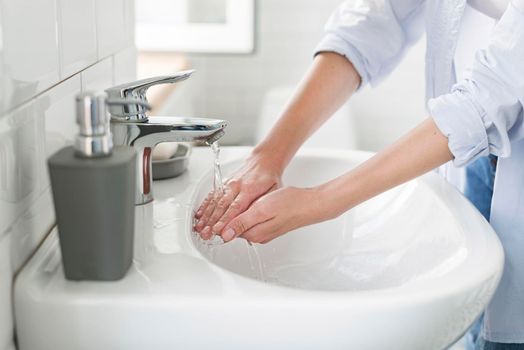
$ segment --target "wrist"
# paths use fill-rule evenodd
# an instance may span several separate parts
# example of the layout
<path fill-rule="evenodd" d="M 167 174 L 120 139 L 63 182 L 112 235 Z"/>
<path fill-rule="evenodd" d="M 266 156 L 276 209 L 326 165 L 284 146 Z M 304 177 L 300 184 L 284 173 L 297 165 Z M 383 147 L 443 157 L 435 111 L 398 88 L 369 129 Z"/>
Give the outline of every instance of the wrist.
<path fill-rule="evenodd" d="M 357 204 L 352 201 L 353 196 L 351 193 L 351 184 L 347 184 L 343 185 L 336 179 L 334 180 L 318 186 L 316 189 L 318 201 L 317 202 L 318 210 L 325 220 L 331 220 L 343 214 L 347 211 L 351 209 Z"/>
<path fill-rule="evenodd" d="M 320 185 L 311 189 L 314 193 L 314 200 L 311 202 L 315 204 L 313 209 L 315 213 L 316 221 L 320 222 L 333 219 L 339 216 L 341 213 L 337 207 L 334 199 L 333 194 L 330 188 L 324 185 Z"/>
<path fill-rule="evenodd" d="M 280 151 L 275 147 L 267 147 L 262 143 L 254 148 L 248 158 L 248 161 L 254 162 L 260 165 L 281 176 L 283 173 L 287 165 L 287 162 Z"/>

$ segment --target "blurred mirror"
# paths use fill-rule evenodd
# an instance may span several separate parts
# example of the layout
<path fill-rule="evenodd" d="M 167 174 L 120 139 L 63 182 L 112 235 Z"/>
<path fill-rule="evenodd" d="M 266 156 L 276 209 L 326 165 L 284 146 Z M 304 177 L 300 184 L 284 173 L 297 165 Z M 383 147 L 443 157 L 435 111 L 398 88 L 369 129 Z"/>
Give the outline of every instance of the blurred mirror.
<path fill-rule="evenodd" d="M 227 0 L 191 0 L 188 5 L 188 23 L 199 23 L 203 24 L 208 23 L 226 24 L 227 16 L 226 10 L 227 8 Z"/>
<path fill-rule="evenodd" d="M 150 51 L 157 51 L 207 53 L 251 53 L 254 48 L 254 13 L 255 9 L 254 0 L 136 0 L 136 44 L 139 50 Z"/>

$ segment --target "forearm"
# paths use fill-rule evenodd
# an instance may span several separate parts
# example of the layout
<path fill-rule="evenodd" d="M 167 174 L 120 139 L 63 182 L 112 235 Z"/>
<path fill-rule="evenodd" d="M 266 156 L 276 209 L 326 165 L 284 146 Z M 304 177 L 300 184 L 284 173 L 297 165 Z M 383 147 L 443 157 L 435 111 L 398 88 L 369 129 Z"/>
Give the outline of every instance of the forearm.
<path fill-rule="evenodd" d="M 428 119 L 408 134 L 392 145 L 348 173 L 323 185 L 318 188 L 321 198 L 319 208 L 325 211 L 325 216 L 329 218 L 337 216 L 359 204 L 385 191 L 423 174 L 451 160 L 453 157 L 448 147 L 448 140 L 440 131 L 432 119 Z"/>
<path fill-rule="evenodd" d="M 335 53 L 320 53 L 314 60 L 312 67 L 299 86 L 294 96 L 285 109 L 278 121 L 267 136 L 253 151 L 253 155 L 267 159 L 282 172 L 296 152 L 309 136 L 315 131 L 339 108 L 343 105 L 360 84 L 360 78 L 353 66 L 345 57 Z"/>

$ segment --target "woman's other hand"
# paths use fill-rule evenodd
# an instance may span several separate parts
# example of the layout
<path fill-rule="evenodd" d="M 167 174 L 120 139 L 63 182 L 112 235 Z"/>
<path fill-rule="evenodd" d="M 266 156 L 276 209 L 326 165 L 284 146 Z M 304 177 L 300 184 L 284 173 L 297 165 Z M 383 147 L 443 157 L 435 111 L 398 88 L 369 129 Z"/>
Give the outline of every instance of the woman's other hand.
<path fill-rule="evenodd" d="M 220 233 L 224 241 L 228 242 L 239 236 L 253 243 L 266 243 L 288 232 L 298 228 L 326 220 L 338 215 L 336 211 L 328 206 L 329 201 L 325 200 L 326 194 L 317 188 L 306 188 L 284 187 L 270 193 L 260 198 L 251 205 L 249 209 L 235 218 L 225 226 Z"/>

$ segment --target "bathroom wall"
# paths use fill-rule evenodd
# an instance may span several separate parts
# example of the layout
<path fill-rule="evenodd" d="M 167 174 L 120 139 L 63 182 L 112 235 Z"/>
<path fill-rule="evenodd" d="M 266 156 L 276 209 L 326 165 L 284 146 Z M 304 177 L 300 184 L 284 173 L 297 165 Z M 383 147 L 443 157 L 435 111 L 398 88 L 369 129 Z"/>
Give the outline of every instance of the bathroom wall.
<path fill-rule="evenodd" d="M 256 21 L 256 51 L 250 55 L 238 55 L 194 54 L 189 56 L 190 64 L 198 70 L 194 77 L 180 85 L 166 107 L 164 113 L 182 114 L 188 113 L 220 117 L 230 121 L 224 142 L 231 144 L 249 144 L 253 142 L 257 123 L 265 96 L 274 88 L 293 86 L 297 84 L 311 63 L 315 47 L 323 35 L 323 27 L 331 13 L 343 0 L 258 0 L 257 4 Z M 390 143 L 425 116 L 424 99 L 424 58 L 425 44 L 422 39 L 409 53 L 393 75 L 375 89 L 367 89 L 353 98 L 348 108 L 353 127 L 352 134 L 357 136 L 357 148 L 376 150 Z"/>
<path fill-rule="evenodd" d="M 135 77 L 136 55 L 133 47 L 134 9 L 133 0 L 0 0 L 0 350 L 13 349 L 12 288 L 13 278 L 46 236 L 55 221 L 45 160 L 58 149 L 71 142 L 76 130 L 74 107 L 74 97 L 78 92 L 88 90 L 100 90 L 115 84 L 131 80 Z"/>

